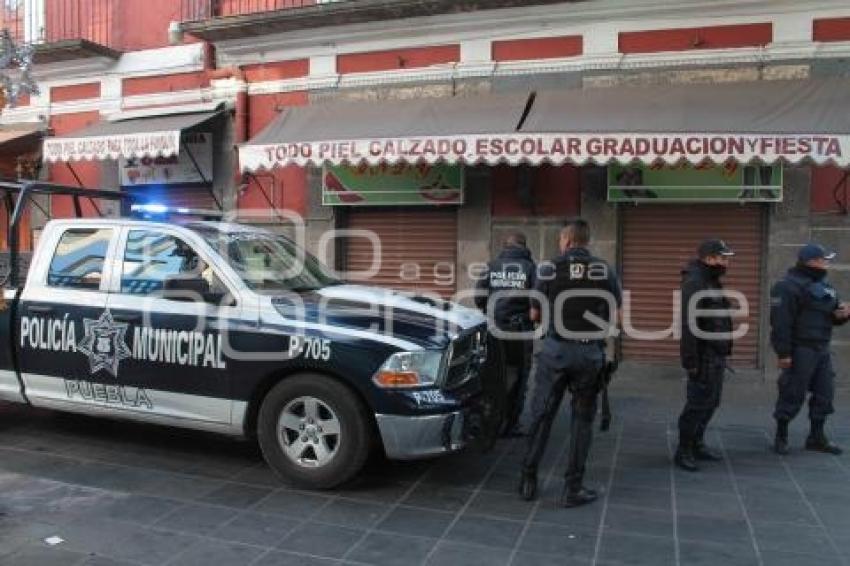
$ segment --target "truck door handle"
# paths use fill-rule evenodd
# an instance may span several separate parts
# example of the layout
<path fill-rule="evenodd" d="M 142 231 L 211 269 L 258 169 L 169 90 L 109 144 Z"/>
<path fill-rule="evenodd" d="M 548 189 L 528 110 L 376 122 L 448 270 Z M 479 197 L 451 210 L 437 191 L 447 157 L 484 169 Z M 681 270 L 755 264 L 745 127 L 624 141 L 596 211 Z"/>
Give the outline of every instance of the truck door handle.
<path fill-rule="evenodd" d="M 133 323 L 142 321 L 142 315 L 138 313 L 132 314 L 134 313 L 129 313 L 125 314 L 117 314 L 113 316 L 114 321 Z"/>
<path fill-rule="evenodd" d="M 28 312 L 36 314 L 49 314 L 54 312 L 55 307 L 48 305 L 29 305 L 27 308 Z"/>

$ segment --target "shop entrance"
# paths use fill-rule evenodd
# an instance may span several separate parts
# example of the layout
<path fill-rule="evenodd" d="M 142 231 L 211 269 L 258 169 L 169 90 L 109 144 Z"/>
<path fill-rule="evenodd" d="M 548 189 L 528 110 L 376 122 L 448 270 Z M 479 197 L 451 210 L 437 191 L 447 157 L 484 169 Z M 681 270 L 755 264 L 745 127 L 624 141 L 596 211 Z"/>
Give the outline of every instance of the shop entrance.
<path fill-rule="evenodd" d="M 372 241 L 364 237 L 349 237 L 345 239 L 343 259 L 343 266 L 346 271 L 363 273 L 371 268 L 374 259 L 379 260 L 375 277 L 352 277 L 352 281 L 364 284 L 420 292 L 436 293 L 448 299 L 455 292 L 457 277 L 457 212 L 455 207 L 398 207 L 358 208 L 352 207 L 347 212 L 347 229 L 373 231 L 380 241 L 380 250 L 373 249 Z"/>
<path fill-rule="evenodd" d="M 763 256 L 764 208 L 759 204 L 700 205 L 644 205 L 623 207 L 621 221 L 622 278 L 624 290 L 631 292 L 631 325 L 641 331 L 658 331 L 671 327 L 674 321 L 673 293 L 680 288 L 681 269 L 694 255 L 699 242 L 708 237 L 723 238 L 736 252 L 725 280 L 725 287 L 743 292 L 749 304 L 749 316 L 744 320 L 738 320 L 736 326 L 744 322 L 750 326 L 747 334 L 735 343 L 731 365 L 741 368 L 753 368 L 759 366 L 759 348 L 761 305 L 761 280 Z M 673 338 L 657 341 L 648 341 L 625 337 L 623 341 L 623 358 L 633 361 L 679 364 L 679 342 Z"/>

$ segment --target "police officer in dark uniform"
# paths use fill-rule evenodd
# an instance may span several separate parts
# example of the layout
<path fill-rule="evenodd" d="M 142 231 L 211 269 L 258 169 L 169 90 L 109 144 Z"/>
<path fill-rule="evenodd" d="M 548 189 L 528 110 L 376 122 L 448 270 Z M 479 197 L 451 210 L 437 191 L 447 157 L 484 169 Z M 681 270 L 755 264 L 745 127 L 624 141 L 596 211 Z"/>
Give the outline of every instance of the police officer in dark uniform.
<path fill-rule="evenodd" d="M 530 317 L 531 302 L 528 291 L 534 287 L 536 267 L 526 243 L 526 236 L 520 232 L 513 232 L 505 238 L 503 248 L 497 258 L 488 263 L 487 271 L 477 284 L 477 289 L 483 292 L 476 294 L 476 304 L 482 311 L 487 312 L 488 300 L 492 292 L 499 292 L 492 300 L 491 320 L 499 330 L 512 333 L 530 333 L 533 329 Z M 531 339 L 518 336 L 500 340 L 505 356 L 505 366 L 511 377 L 512 386 L 509 392 L 505 429 L 507 435 L 520 435 L 519 421 L 525 401 L 533 345 Z"/>
<path fill-rule="evenodd" d="M 829 262 L 837 255 L 818 244 L 808 244 L 800 249 L 797 264 L 787 272 L 786 276 L 774 285 L 771 292 L 771 341 L 778 358 L 778 364 L 782 371 L 778 381 L 779 393 L 774 414 L 777 424 L 774 449 L 778 454 L 788 454 L 788 425 L 801 409 L 807 393 L 810 393 L 809 410 L 811 429 L 805 445 L 806 449 L 833 454 L 841 454 L 842 450 L 826 438 L 824 427 L 827 416 L 833 412 L 834 382 L 835 375 L 829 350 L 833 326 L 844 324 L 850 319 L 850 306 L 841 303 L 835 290 L 826 279 Z"/>
<path fill-rule="evenodd" d="M 697 461 L 720 461 L 721 456 L 706 446 L 704 440 L 706 427 L 720 403 L 723 383 L 728 358 L 732 351 L 732 320 L 729 314 L 731 304 L 723 293 L 721 278 L 726 272 L 730 258 L 735 254 L 722 240 L 712 239 L 701 243 L 697 251 L 698 257 L 690 262 L 682 272 L 681 325 L 680 355 L 682 365 L 688 374 L 686 403 L 679 419 L 679 444 L 674 460 L 677 466 L 688 471 L 698 471 Z"/>
<path fill-rule="evenodd" d="M 610 335 L 621 298 L 619 279 L 609 265 L 589 252 L 590 231 L 587 222 L 579 219 L 569 222 L 560 233 L 560 256 L 540 267 L 536 289 L 547 298 L 546 305 L 536 305 L 531 314 L 534 320 L 540 320 L 542 306 L 549 307 L 548 327 L 538 359 L 534 398 L 531 409 L 531 427 L 527 450 L 523 463 L 519 491 L 522 498 L 529 500 L 536 498 L 538 466 L 543 456 L 554 419 L 566 390 L 572 394 L 571 431 L 566 483 L 561 500 L 562 506 L 573 507 L 594 502 L 598 493 L 583 486 L 585 465 L 591 445 L 593 422 L 597 407 L 597 397 L 602 387 L 602 372 L 605 362 L 604 339 Z"/>

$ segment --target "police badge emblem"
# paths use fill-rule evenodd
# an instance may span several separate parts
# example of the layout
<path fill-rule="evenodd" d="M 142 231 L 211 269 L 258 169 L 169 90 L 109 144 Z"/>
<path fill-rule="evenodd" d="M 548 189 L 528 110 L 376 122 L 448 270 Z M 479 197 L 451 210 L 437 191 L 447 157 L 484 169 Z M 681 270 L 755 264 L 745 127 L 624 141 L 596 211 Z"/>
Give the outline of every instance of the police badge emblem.
<path fill-rule="evenodd" d="M 90 370 L 92 374 L 102 370 L 108 371 L 113 377 L 117 377 L 120 361 L 131 356 L 131 352 L 126 343 L 125 337 L 129 324 L 115 322 L 109 310 L 105 310 L 98 320 L 90 319 L 84 319 L 85 335 L 77 346 L 77 350 L 88 356 L 90 365 Z"/>

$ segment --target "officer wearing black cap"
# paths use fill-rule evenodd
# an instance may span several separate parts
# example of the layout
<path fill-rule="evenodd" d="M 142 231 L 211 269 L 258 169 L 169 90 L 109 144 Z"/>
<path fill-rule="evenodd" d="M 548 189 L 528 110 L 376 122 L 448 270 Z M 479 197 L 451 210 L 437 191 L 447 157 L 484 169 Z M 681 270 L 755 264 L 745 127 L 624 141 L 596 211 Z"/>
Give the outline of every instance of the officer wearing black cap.
<path fill-rule="evenodd" d="M 592 430 L 605 360 L 604 339 L 611 334 L 621 297 L 620 284 L 614 271 L 606 262 L 592 255 L 587 249 L 590 238 L 589 226 L 583 219 L 570 221 L 562 230 L 560 236 L 560 256 L 540 266 L 536 289 L 547 298 L 546 305 L 534 305 L 532 319 L 540 320 L 542 307 L 547 307 L 548 321 L 547 333 L 538 356 L 538 368 L 535 380 L 535 393 L 531 409 L 531 428 L 527 450 L 523 463 L 519 491 L 522 499 L 533 500 L 537 493 L 537 473 L 551 430 L 552 424 L 566 390 L 572 394 L 572 420 L 566 483 L 561 500 L 562 506 L 573 507 L 593 502 L 597 497 L 596 492 L 583 486 L 583 477 L 592 439 Z"/>
<path fill-rule="evenodd" d="M 805 445 L 805 449 L 839 455 L 842 450 L 827 439 L 824 430 L 825 419 L 833 412 L 834 384 L 834 373 L 829 347 L 834 326 L 846 323 L 850 317 L 850 306 L 840 302 L 835 290 L 826 279 L 829 262 L 837 255 L 818 244 L 807 244 L 799 250 L 797 264 L 788 271 L 785 277 L 774 285 L 771 292 L 771 341 L 778 358 L 778 364 L 782 371 L 778 382 L 779 394 L 774 414 L 777 424 L 774 451 L 782 455 L 788 454 L 788 424 L 798 414 L 809 392 L 809 413 L 811 429 Z"/>
<path fill-rule="evenodd" d="M 492 301 L 491 319 L 499 330 L 514 333 L 532 332 L 533 328 L 530 318 L 531 301 L 528 291 L 534 287 L 536 270 L 536 265 L 526 244 L 526 236 L 520 232 L 512 232 L 505 238 L 503 248 L 497 258 L 488 263 L 487 271 L 477 284 L 476 304 L 482 311 L 487 312 L 488 300 L 492 292 L 500 292 Z M 520 434 L 519 420 L 524 406 L 532 353 L 532 339 L 519 336 L 499 341 L 504 349 L 506 369 L 512 374 L 512 386 L 508 394 L 508 403 L 505 430 L 508 435 Z"/>
<path fill-rule="evenodd" d="M 681 296 L 681 333 L 680 350 L 681 362 L 688 375 L 686 404 L 679 418 L 679 443 L 674 462 L 680 467 L 688 471 L 698 471 L 697 461 L 716 461 L 722 459 L 717 453 L 706 446 L 704 439 L 706 427 L 720 403 L 724 375 L 727 365 L 726 361 L 732 350 L 732 321 L 729 314 L 730 304 L 723 291 L 721 280 L 734 253 L 724 241 L 717 239 L 703 241 L 698 248 L 698 257 L 690 262 L 682 272 Z"/>

